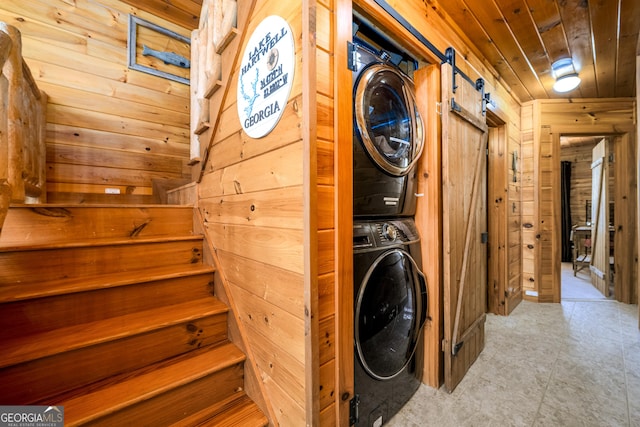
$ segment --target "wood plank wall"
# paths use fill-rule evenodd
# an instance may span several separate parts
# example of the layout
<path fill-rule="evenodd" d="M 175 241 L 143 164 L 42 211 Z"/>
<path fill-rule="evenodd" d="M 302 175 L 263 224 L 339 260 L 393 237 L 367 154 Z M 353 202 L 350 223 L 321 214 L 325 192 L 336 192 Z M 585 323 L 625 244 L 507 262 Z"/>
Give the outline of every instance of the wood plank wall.
<path fill-rule="evenodd" d="M 506 242 L 507 252 L 505 261 L 507 273 L 505 296 L 505 310 L 503 314 L 509 314 L 523 298 L 522 277 L 522 236 L 521 232 L 522 220 L 522 169 L 521 122 L 518 108 L 512 103 L 507 111 L 509 120 L 506 127 L 507 137 L 507 203 L 506 207 L 507 215 L 507 237 Z M 492 222 L 491 215 L 488 221 Z M 515 167 L 513 161 L 515 155 Z"/>
<path fill-rule="evenodd" d="M 189 38 L 189 30 L 150 15 L 117 0 L 76 0 L 72 2 L 39 0 L 5 0 L 0 3 L 0 19 L 18 28 L 22 32 L 23 55 L 39 87 L 49 95 L 47 118 L 47 202 L 120 202 L 124 197 L 105 196 L 106 188 L 118 189 L 130 201 L 152 201 L 152 180 L 188 179 L 190 171 L 187 165 L 189 153 L 189 86 L 145 73 L 127 69 L 128 14 L 131 13 Z"/>
<path fill-rule="evenodd" d="M 507 315 L 522 301 L 522 281 L 521 277 L 522 261 L 521 216 L 521 193 L 522 177 L 520 117 L 511 114 L 505 117 L 508 123 L 490 110 L 488 114 L 492 126 L 489 131 L 488 198 L 489 254 L 488 311 L 496 314 Z"/>
<path fill-rule="evenodd" d="M 534 117 L 538 112 L 535 104 L 531 102 L 523 105 L 522 110 L 521 170 L 522 176 L 522 276 L 524 295 L 525 299 L 537 296 L 537 290 L 536 275 L 538 270 L 537 265 L 539 257 L 539 248 L 536 230 L 534 226 L 537 216 L 537 195 L 536 191 L 537 183 L 537 176 L 534 172 L 537 168 L 537 156 L 533 156 L 537 149 L 534 126 Z"/>
<path fill-rule="evenodd" d="M 310 351 L 318 351 L 319 343 L 310 350 L 306 344 L 307 321 L 305 304 L 318 297 L 318 291 L 310 292 L 316 285 L 325 296 L 320 303 L 320 310 L 332 311 L 323 307 L 332 297 L 333 287 L 331 274 L 333 250 L 331 187 L 317 187 L 308 168 L 317 156 L 318 182 L 332 182 L 332 158 L 331 145 L 321 140 L 331 126 L 329 115 L 322 125 L 306 122 L 305 103 L 317 98 L 318 115 L 329 114 L 322 106 L 328 103 L 326 95 L 305 94 L 303 56 L 311 54 L 303 44 L 303 27 L 303 4 L 266 0 L 257 2 L 247 25 L 236 38 L 244 37 L 239 49 L 241 54 L 253 30 L 268 15 L 278 15 L 286 19 L 293 31 L 297 58 L 292 89 L 281 119 L 271 133 L 260 139 L 251 139 L 242 130 L 238 115 L 236 93 L 239 64 L 223 84 L 230 87 L 220 111 L 221 116 L 215 135 L 210 127 L 199 138 L 205 146 L 211 141 L 210 152 L 198 190 L 199 194 L 198 206 L 204 219 L 205 232 L 215 248 L 246 334 L 246 338 L 275 416 L 274 423 L 282 425 L 306 425 L 309 421 L 307 411 L 313 405 L 308 396 L 319 396 L 321 403 L 331 397 L 331 383 L 320 391 L 318 383 L 310 383 L 307 362 Z M 332 347 L 331 321 L 311 313 L 323 334 L 327 334 L 325 351 L 320 350 L 320 358 L 327 364 L 333 357 L 327 348 Z M 305 259 L 310 239 L 317 242 L 316 277 L 308 277 L 309 261 Z M 326 53 L 316 61 L 326 68 L 329 62 L 327 36 L 316 41 Z M 311 193 L 317 193 L 317 205 L 322 207 L 322 212 L 305 212 Z M 317 143 L 309 141 L 308 128 L 318 127 L 317 153 L 307 151 Z M 326 81 L 318 82 L 318 92 L 331 94 Z M 224 51 L 222 61 L 231 61 L 236 52 L 229 52 L 229 58 Z M 321 231 L 308 229 L 315 222 Z M 315 371 L 323 375 L 323 368 L 316 366 Z M 309 215 L 317 216 L 317 220 L 309 221 Z"/>
<path fill-rule="evenodd" d="M 336 335 L 337 319 L 336 295 L 338 295 L 336 257 L 337 253 L 335 244 L 339 231 L 352 226 L 342 221 L 339 228 L 336 219 L 336 187 L 335 168 L 336 138 L 335 134 L 336 84 L 334 77 L 337 73 L 335 69 L 340 62 L 335 59 L 335 37 L 338 20 L 335 0 L 318 0 L 315 11 L 316 37 L 315 59 L 316 63 L 315 75 L 316 81 L 315 93 L 317 125 L 317 166 L 316 170 L 317 198 L 318 259 L 317 266 L 318 311 L 319 327 L 318 333 L 319 357 L 319 425 L 331 427 L 339 424 L 337 419 L 338 405 L 340 395 L 337 380 L 342 371 L 350 372 L 351 369 L 341 365 L 337 357 Z"/>
<path fill-rule="evenodd" d="M 633 195 L 637 192 L 636 163 L 624 160 L 634 158 L 637 151 L 635 114 L 636 108 L 635 99 L 617 98 L 613 99 L 583 99 L 541 100 L 528 103 L 522 108 L 523 150 L 523 283 L 526 299 L 542 302 L 559 302 L 560 296 L 560 149 L 560 135 L 609 135 L 615 137 L 618 153 L 614 155 L 619 161 L 613 165 L 621 170 L 615 177 L 625 176 L 624 182 L 615 181 L 616 230 L 626 230 L 616 234 L 615 251 L 622 258 L 616 260 L 616 297 L 627 302 L 635 301 L 637 293 L 637 203 Z"/>

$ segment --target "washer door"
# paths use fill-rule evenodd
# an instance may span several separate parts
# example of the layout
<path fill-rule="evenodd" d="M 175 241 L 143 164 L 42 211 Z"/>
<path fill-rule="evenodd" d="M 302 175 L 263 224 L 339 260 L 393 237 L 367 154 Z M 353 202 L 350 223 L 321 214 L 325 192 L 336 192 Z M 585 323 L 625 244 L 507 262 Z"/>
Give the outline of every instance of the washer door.
<path fill-rule="evenodd" d="M 362 143 L 372 160 L 384 171 L 393 176 L 404 176 L 409 172 L 421 154 L 424 143 L 423 123 L 416 107 L 413 82 L 399 70 L 387 64 L 376 63 L 365 69 L 360 76 L 354 90 L 354 112 L 357 129 Z"/>
<path fill-rule="evenodd" d="M 390 379 L 399 374 L 410 361 L 415 351 L 419 336 L 426 317 L 427 300 L 426 293 L 426 281 L 412 257 L 402 249 L 392 249 L 380 255 L 371 266 L 365 275 L 356 299 L 355 316 L 355 343 L 357 354 L 366 372 L 373 377 L 380 380 Z"/>

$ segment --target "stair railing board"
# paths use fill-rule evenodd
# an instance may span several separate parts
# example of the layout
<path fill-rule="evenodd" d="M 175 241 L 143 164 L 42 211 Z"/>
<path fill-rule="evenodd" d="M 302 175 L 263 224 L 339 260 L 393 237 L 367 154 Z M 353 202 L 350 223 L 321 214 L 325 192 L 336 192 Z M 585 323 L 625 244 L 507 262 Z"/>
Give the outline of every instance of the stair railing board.
<path fill-rule="evenodd" d="M 192 60 L 191 77 L 192 95 L 191 106 L 192 110 L 191 119 L 191 165 L 200 162 L 202 154 L 200 143 L 200 135 L 210 128 L 209 100 L 222 84 L 222 61 L 221 53 L 226 45 L 221 47 L 217 40 L 220 36 L 223 20 L 227 17 L 225 22 L 235 25 L 237 13 L 237 5 L 235 0 L 217 0 L 204 0 L 200 16 L 199 28 L 193 31 L 191 43 L 192 49 Z M 233 37 L 226 37 L 227 43 L 231 41 Z M 227 7 L 231 10 L 225 13 Z"/>
<path fill-rule="evenodd" d="M 192 33 L 192 60 L 196 68 L 192 67 L 192 87 L 197 86 L 191 90 L 196 98 L 191 105 L 191 164 L 201 162 L 201 171 L 198 182 L 201 178 L 208 158 L 209 147 L 211 143 L 206 136 L 213 137 L 218 126 L 219 110 L 223 104 L 230 88 L 226 84 L 228 78 L 239 58 L 239 46 L 235 49 L 227 49 L 229 45 L 242 38 L 235 38 L 242 32 L 238 30 L 239 23 L 246 23 L 256 1 L 243 5 L 240 9 L 236 0 L 204 0 L 203 3 L 199 28 Z M 222 58 L 223 54 L 234 55 L 228 60 L 223 62 Z M 218 90 L 224 86 L 224 91 Z"/>
<path fill-rule="evenodd" d="M 8 180 L 8 150 L 7 127 L 7 112 L 8 86 L 8 80 L 3 74 L 4 65 L 10 54 L 12 46 L 12 41 L 8 34 L 0 31 L 0 154 L 0 184 L 0 232 L 7 214 L 11 196 L 10 191 L 11 189 Z"/>
<path fill-rule="evenodd" d="M 47 95 L 39 90 L 29 68 L 22 58 L 22 48 L 21 37 L 19 29 L 0 21 L 0 32 L 9 36 L 11 40 L 11 49 L 2 71 L 8 82 L 7 92 L 3 94 L 3 102 L 6 102 L 6 126 L 7 134 L 6 155 L 6 179 L 10 189 L 10 201 L 17 203 L 42 203 L 46 201 L 45 177 L 46 159 L 45 139 Z M 0 176 L 3 180 L 5 172 L 3 171 Z M 0 145 L 5 155 L 4 146 Z M 1 163 L 2 168 L 5 169 L 5 165 Z"/>

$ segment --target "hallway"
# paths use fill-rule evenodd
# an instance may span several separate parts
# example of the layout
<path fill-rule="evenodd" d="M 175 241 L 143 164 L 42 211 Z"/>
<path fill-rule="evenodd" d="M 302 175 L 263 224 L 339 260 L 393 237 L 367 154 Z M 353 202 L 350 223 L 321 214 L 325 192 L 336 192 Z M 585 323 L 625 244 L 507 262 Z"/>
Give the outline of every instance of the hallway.
<path fill-rule="evenodd" d="M 423 385 L 408 404 L 387 424 L 393 427 L 458 426 L 640 426 L 640 333 L 638 329 L 638 305 L 628 305 L 605 299 L 593 300 L 565 300 L 560 304 L 536 304 L 524 301 L 507 317 L 488 315 L 486 326 L 486 347 L 452 395 Z"/>

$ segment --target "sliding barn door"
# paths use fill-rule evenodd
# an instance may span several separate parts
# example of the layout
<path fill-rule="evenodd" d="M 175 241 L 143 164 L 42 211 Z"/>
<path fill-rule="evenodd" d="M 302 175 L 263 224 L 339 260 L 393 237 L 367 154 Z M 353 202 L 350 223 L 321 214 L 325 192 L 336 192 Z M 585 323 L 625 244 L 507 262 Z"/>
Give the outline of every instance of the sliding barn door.
<path fill-rule="evenodd" d="M 442 105 L 443 219 L 444 338 L 445 382 L 446 390 L 453 391 L 484 347 L 484 328 L 486 307 L 487 257 L 486 233 L 487 229 L 486 176 L 488 130 L 482 111 L 482 95 L 473 85 L 457 76 L 455 94 L 452 79 L 452 66 L 446 62 L 442 67 Z"/>
<path fill-rule="evenodd" d="M 609 273 L 610 263 L 609 259 L 610 253 L 609 247 L 610 243 L 609 238 L 609 221 L 608 182 L 608 164 L 607 160 L 608 146 L 606 139 L 602 139 L 593 149 L 592 154 L 592 163 L 591 167 L 592 171 L 592 236 L 591 234 L 592 253 L 590 267 L 592 283 L 604 296 L 609 297 Z"/>

